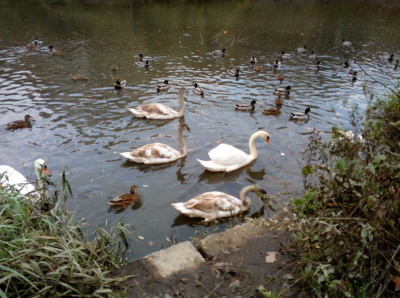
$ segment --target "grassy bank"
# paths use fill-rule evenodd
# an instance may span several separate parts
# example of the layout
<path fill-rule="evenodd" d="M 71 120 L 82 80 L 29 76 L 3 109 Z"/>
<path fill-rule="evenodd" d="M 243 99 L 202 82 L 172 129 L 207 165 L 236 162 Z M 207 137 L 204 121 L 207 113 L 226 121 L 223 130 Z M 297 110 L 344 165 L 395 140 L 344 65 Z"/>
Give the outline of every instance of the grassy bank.
<path fill-rule="evenodd" d="M 129 233 L 122 223 L 109 232 L 98 228 L 93 235 L 83 235 L 80 230 L 81 224 L 64 212 L 60 206 L 49 208 L 47 203 L 33 203 L 7 188 L 0 188 L 0 297 L 58 297 L 62 296 L 91 297 L 118 296 L 118 280 L 109 278 L 110 272 L 122 264 L 126 240 Z M 63 185 L 68 186 L 64 179 Z M 89 242 L 88 238 L 95 239 Z"/>
<path fill-rule="evenodd" d="M 400 201 L 400 95 L 392 92 L 388 97 L 371 102 L 360 130 L 352 134 L 334 127 L 331 142 L 324 142 L 318 134 L 311 137 L 309 145 L 303 156 L 306 165 L 303 169 L 306 191 L 303 197 L 293 201 L 295 211 L 300 219 L 294 231 L 294 247 L 298 253 L 298 281 L 307 292 L 323 296 L 336 297 L 394 297 L 400 293 L 400 225 L 399 221 Z M 358 119 L 356 109 L 353 115 L 355 127 Z"/>

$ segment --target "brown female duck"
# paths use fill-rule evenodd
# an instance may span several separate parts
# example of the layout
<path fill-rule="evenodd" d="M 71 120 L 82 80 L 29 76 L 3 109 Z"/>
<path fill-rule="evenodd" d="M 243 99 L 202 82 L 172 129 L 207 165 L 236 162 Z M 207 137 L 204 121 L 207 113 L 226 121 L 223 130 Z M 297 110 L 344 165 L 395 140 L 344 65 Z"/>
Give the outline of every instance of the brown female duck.
<path fill-rule="evenodd" d="M 135 185 L 132 185 L 130 189 L 130 194 L 123 194 L 119 196 L 118 196 L 110 201 L 109 204 L 113 206 L 121 206 L 125 208 L 126 208 L 133 203 L 136 203 L 140 201 L 140 196 L 136 191 L 136 189 L 139 187 Z"/>
<path fill-rule="evenodd" d="M 12 130 L 26 128 L 32 128 L 30 119 L 32 119 L 34 118 L 29 115 L 26 115 L 25 118 L 25 120 L 18 120 L 10 123 L 6 125 L 7 129 L 8 129 Z"/>

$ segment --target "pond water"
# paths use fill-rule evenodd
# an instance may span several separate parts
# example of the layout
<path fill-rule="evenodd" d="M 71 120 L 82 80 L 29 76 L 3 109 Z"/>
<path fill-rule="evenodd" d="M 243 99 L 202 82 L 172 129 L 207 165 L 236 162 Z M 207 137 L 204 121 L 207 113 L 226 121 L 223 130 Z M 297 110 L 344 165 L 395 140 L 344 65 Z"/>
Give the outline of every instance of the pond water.
<path fill-rule="evenodd" d="M 257 183 L 271 195 L 286 193 L 273 206 L 278 207 L 291 197 L 302 193 L 301 152 L 305 148 L 315 128 L 329 139 L 332 125 L 338 125 L 352 130 L 350 112 L 356 106 L 363 112 L 368 104 L 363 92 L 363 83 L 371 78 L 362 71 L 380 80 L 398 73 L 386 59 L 391 54 L 400 57 L 399 11 L 363 3 L 346 4 L 339 1 L 191 1 L 137 3 L 129 1 L 95 4 L 63 4 L 59 1 L 4 1 L 0 2 L 0 163 L 12 166 L 34 181 L 33 161 L 40 157 L 47 159 L 55 182 L 66 165 L 74 196 L 68 200 L 68 207 L 79 218 L 85 218 L 88 232 L 98 227 L 105 227 L 120 220 L 133 225 L 137 239 L 132 244 L 130 259 L 139 258 L 169 244 L 166 238 L 175 230 L 178 242 L 188 240 L 200 233 L 211 233 L 223 230 L 242 219 L 229 220 L 217 225 L 204 227 L 199 221 L 180 216 L 170 203 L 188 200 L 203 192 L 217 190 L 238 196 L 241 187 Z M 207 152 L 223 141 L 248 152 L 248 139 L 256 130 L 265 130 L 271 135 L 271 146 L 260 140 L 255 141 L 259 156 L 250 166 L 232 173 L 212 173 L 205 171 L 196 159 L 208 159 Z M 169 164 L 152 166 L 130 163 L 117 154 L 148 143 L 159 142 L 178 148 L 177 129 L 180 121 L 185 121 L 194 133 L 184 135 L 188 151 L 187 157 Z M 127 109 L 143 103 L 160 102 L 178 109 L 178 89 L 183 86 L 188 89 L 184 119 L 176 119 L 167 121 L 135 119 Z M 117 195 L 128 192 L 132 184 L 138 185 L 143 204 L 133 208 L 111 209 L 108 201 Z M 261 110 L 275 107 L 274 88 L 281 86 L 275 76 L 279 73 L 286 75 L 282 86 L 292 85 L 292 93 L 285 99 L 279 116 L 264 116 Z M 24 47 L 36 36 L 46 45 L 65 51 L 63 55 L 55 56 L 29 51 Z M 5 124 L 23 118 L 27 113 L 34 117 L 33 128 L 11 132 L 5 129 Z M 274 212 L 253 195 L 253 206 L 247 215 L 271 216 Z M 355 58 L 358 63 L 351 66 L 360 72 L 354 84 L 343 75 L 349 70 L 342 67 L 343 62 Z M 289 113 L 302 110 L 311 107 L 310 120 L 305 122 L 289 121 Z M 148 70 L 135 66 L 139 53 L 156 57 Z M 253 98 L 258 104 L 253 112 L 235 111 L 234 104 L 249 103 Z M 309 55 L 313 48 L 322 64 L 319 72 L 307 70 L 306 65 L 316 63 Z M 274 60 L 279 58 L 281 50 L 294 55 L 292 59 L 283 61 L 279 69 L 271 67 Z M 156 85 L 168 79 L 171 86 L 170 91 L 157 94 Z M 205 89 L 204 98 L 192 93 L 194 81 Z M 117 79 L 127 81 L 126 87 L 118 93 L 112 86 Z M 241 68 L 239 81 L 227 75 L 227 70 Z M 248 61 L 255 56 L 263 69 L 258 73 Z M 68 76 L 73 73 L 88 76 L 88 81 L 74 81 Z M 213 56 L 211 50 L 226 48 L 226 56 Z M 295 49 L 306 45 L 309 51 L 305 54 L 296 54 Z M 351 40 L 352 46 L 341 46 L 342 39 Z M 120 69 L 114 72 L 109 69 L 115 63 Z"/>

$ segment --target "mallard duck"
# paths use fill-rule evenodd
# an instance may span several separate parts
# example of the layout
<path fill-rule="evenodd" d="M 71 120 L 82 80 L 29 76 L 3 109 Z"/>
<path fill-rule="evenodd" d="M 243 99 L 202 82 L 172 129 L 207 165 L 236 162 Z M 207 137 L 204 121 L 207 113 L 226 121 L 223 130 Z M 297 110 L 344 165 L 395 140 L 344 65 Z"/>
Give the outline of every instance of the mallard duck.
<path fill-rule="evenodd" d="M 115 64 L 113 64 L 110 68 L 111 71 L 115 71 L 114 72 L 119 70 L 120 68 Z"/>
<path fill-rule="evenodd" d="M 290 59 L 294 56 L 293 55 L 285 53 L 284 51 L 281 51 L 281 58 L 284 59 Z"/>
<path fill-rule="evenodd" d="M 48 45 L 50 46 L 44 47 L 39 48 L 39 50 L 42 54 L 43 53 L 51 54 L 52 51 L 54 51 L 54 47 L 52 45 Z"/>
<path fill-rule="evenodd" d="M 388 59 L 388 62 L 392 63 L 394 60 L 394 54 L 391 54 Z"/>
<path fill-rule="evenodd" d="M 126 85 L 126 80 L 121 81 L 117 80 L 114 84 L 114 88 L 117 89 L 121 89 L 125 87 Z"/>
<path fill-rule="evenodd" d="M 309 119 L 310 115 L 308 114 L 311 110 L 311 109 L 307 107 L 308 108 L 306 108 L 304 113 L 300 112 L 296 112 L 290 113 L 290 119 L 299 120 L 304 120 Z"/>
<path fill-rule="evenodd" d="M 188 91 L 182 87 L 179 91 L 179 98 L 180 106 L 179 111 L 176 111 L 167 106 L 163 104 L 157 103 L 151 103 L 138 106 L 134 108 L 129 108 L 127 109 L 137 117 L 149 119 L 171 119 L 181 117 L 184 115 L 184 109 L 185 105 L 184 98 L 184 94 Z"/>
<path fill-rule="evenodd" d="M 29 44 L 26 46 L 27 49 L 31 51 L 38 50 L 39 50 L 38 44 L 33 42 Z"/>
<path fill-rule="evenodd" d="M 256 63 L 254 67 L 254 70 L 257 72 L 263 71 L 263 66 L 257 63 Z"/>
<path fill-rule="evenodd" d="M 238 110 L 247 111 L 254 110 L 255 106 L 255 104 L 257 104 L 256 100 L 253 100 L 249 103 L 251 104 L 235 104 L 235 109 Z"/>
<path fill-rule="evenodd" d="M 316 61 L 318 62 L 314 65 L 315 64 L 311 64 L 307 65 L 306 69 L 309 70 L 315 71 L 319 71 L 320 69 L 321 62 L 320 61 Z"/>
<path fill-rule="evenodd" d="M 345 41 L 343 38 L 341 44 L 344 46 L 351 46 L 352 44 L 353 43 L 349 41 Z"/>
<path fill-rule="evenodd" d="M 273 65 L 271 66 L 275 69 L 276 69 L 280 67 L 281 66 L 281 62 L 280 62 L 277 60 L 275 60 Z"/>
<path fill-rule="evenodd" d="M 276 77 L 278 80 L 278 82 L 279 80 L 281 84 L 285 78 L 285 76 L 281 73 L 279 74 L 277 74 Z"/>
<path fill-rule="evenodd" d="M 310 59 L 316 59 L 319 57 L 315 54 L 314 50 L 312 50 L 310 55 L 309 56 Z"/>
<path fill-rule="evenodd" d="M 249 192 L 258 192 L 263 194 L 267 193 L 264 190 L 254 185 L 250 185 L 243 188 L 240 193 L 240 199 L 222 192 L 214 191 L 201 194 L 184 203 L 172 203 L 171 205 L 180 212 L 188 217 L 199 218 L 204 218 L 205 222 L 208 222 L 220 218 L 231 217 L 244 212 L 251 208 L 251 200 L 248 195 Z"/>
<path fill-rule="evenodd" d="M 204 90 L 196 83 L 194 83 L 194 88 L 193 92 L 196 94 L 203 96 L 204 96 Z"/>
<path fill-rule="evenodd" d="M 281 113 L 280 109 L 270 108 L 268 109 L 264 109 L 263 112 L 264 115 L 280 115 Z"/>
<path fill-rule="evenodd" d="M 358 72 L 356 71 L 351 71 L 353 72 L 346 73 L 345 76 L 349 81 L 354 82 L 358 79 L 357 78 Z"/>
<path fill-rule="evenodd" d="M 265 139 L 268 144 L 270 144 L 270 137 L 268 133 L 264 131 L 258 131 L 250 137 L 249 141 L 250 155 L 230 145 L 224 143 L 219 145 L 208 153 L 210 159 L 209 161 L 205 161 L 197 159 L 198 162 L 209 171 L 214 172 L 231 172 L 243 167 L 247 165 L 257 158 L 258 154 L 255 145 L 255 139 L 260 138 Z"/>
<path fill-rule="evenodd" d="M 37 38 L 39 37 L 35 37 L 35 39 L 30 43 L 36 45 L 41 44 L 44 42 L 42 41 L 41 41 Z"/>
<path fill-rule="evenodd" d="M 31 119 L 33 119 L 34 118 L 29 115 L 27 115 L 23 118 L 26 120 L 17 120 L 6 125 L 6 128 L 10 130 L 13 130 L 25 128 L 31 128 Z"/>
<path fill-rule="evenodd" d="M 225 55 L 225 51 L 226 52 L 224 48 L 221 50 L 214 50 L 212 51 L 213 55 Z"/>
<path fill-rule="evenodd" d="M 249 62 L 253 65 L 257 63 L 257 58 L 253 57 L 252 57 Z"/>
<path fill-rule="evenodd" d="M 346 60 L 343 64 L 343 65 L 344 68 L 348 68 L 350 65 L 351 64 L 347 61 Z"/>
<path fill-rule="evenodd" d="M 144 61 L 146 62 L 138 61 L 140 62 L 135 62 L 136 66 L 143 68 L 149 68 L 150 65 L 149 60 Z"/>
<path fill-rule="evenodd" d="M 164 82 L 163 83 L 159 83 L 157 86 L 157 92 L 164 91 L 168 91 L 169 89 L 169 82 L 168 80 L 164 80 Z"/>
<path fill-rule="evenodd" d="M 19 172 L 10 166 L 4 165 L 0 165 L 0 183 L 3 187 L 7 186 L 11 187 L 23 195 L 27 195 L 34 200 L 37 201 L 44 195 L 39 192 L 44 189 L 43 177 L 47 176 L 51 176 L 51 174 L 43 159 L 37 159 L 34 163 L 34 168 L 38 181 L 38 189 L 32 184 Z"/>
<path fill-rule="evenodd" d="M 183 135 L 183 131 L 192 132 L 188 125 L 185 123 L 181 123 L 179 126 L 178 132 L 180 148 L 180 151 L 177 150 L 167 145 L 160 143 L 154 143 L 142 146 L 137 148 L 130 152 L 124 152 L 119 154 L 131 161 L 138 163 L 147 164 L 162 164 L 172 162 L 186 156 L 187 152 L 186 146 Z"/>
<path fill-rule="evenodd" d="M 304 53 L 307 51 L 307 46 L 305 45 L 306 46 L 302 47 L 296 49 L 297 53 L 301 53 L 299 54 Z"/>
<path fill-rule="evenodd" d="M 87 81 L 88 79 L 88 77 L 82 75 L 76 74 L 69 74 L 69 76 L 72 80 L 77 81 Z"/>
<path fill-rule="evenodd" d="M 121 206 L 125 208 L 126 208 L 133 203 L 136 203 L 140 201 L 140 194 L 136 192 L 136 188 L 137 190 L 139 187 L 135 185 L 132 185 L 130 189 L 130 194 L 123 194 L 116 197 L 110 201 L 109 202 L 110 205 L 115 206 Z"/>
<path fill-rule="evenodd" d="M 286 86 L 285 88 L 281 87 L 280 88 L 276 88 L 274 89 L 274 93 L 278 95 L 289 95 L 291 90 L 291 86 Z"/>
<path fill-rule="evenodd" d="M 396 70 L 399 66 L 399 59 L 396 59 L 396 61 L 394 65 L 394 70 Z"/>
<path fill-rule="evenodd" d="M 233 77 L 239 78 L 240 74 L 238 73 L 240 73 L 240 69 L 235 69 L 237 70 L 227 70 L 228 74 Z"/>
<path fill-rule="evenodd" d="M 139 54 L 140 61 L 152 61 L 156 58 L 148 56 L 144 56 L 141 54 Z"/>

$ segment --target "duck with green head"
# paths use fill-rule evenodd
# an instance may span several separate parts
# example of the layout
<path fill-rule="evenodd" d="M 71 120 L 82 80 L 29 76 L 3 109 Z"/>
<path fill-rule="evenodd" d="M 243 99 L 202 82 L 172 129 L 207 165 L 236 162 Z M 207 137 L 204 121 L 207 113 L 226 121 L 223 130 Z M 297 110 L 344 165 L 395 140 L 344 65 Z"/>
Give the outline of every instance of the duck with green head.
<path fill-rule="evenodd" d="M 116 89 L 120 89 L 124 88 L 126 84 L 126 80 L 121 81 L 117 80 L 114 84 L 114 88 Z"/>
<path fill-rule="evenodd" d="M 236 104 L 235 107 L 236 110 L 247 111 L 251 111 L 255 109 L 255 104 L 257 104 L 256 100 L 253 100 L 249 103 L 251 104 Z"/>
<path fill-rule="evenodd" d="M 164 80 L 164 82 L 163 83 L 159 83 L 157 86 L 157 92 L 166 91 L 170 90 L 169 89 L 169 82 L 168 80 Z"/>

